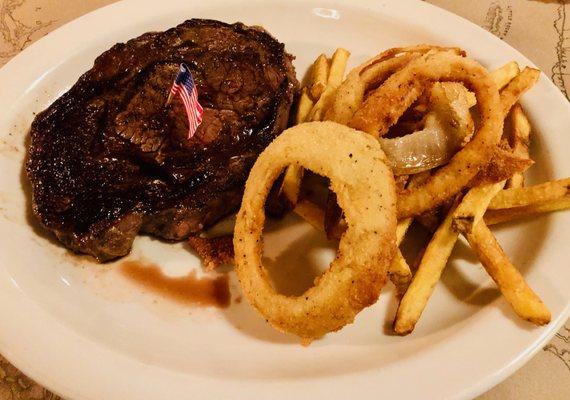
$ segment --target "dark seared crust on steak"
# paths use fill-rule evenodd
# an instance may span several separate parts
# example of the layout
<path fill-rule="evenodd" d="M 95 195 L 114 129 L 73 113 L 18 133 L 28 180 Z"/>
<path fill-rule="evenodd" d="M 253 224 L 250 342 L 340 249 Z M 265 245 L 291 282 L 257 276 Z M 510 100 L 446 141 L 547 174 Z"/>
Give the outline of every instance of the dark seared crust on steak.
<path fill-rule="evenodd" d="M 33 190 L 34 212 L 46 228 L 51 231 L 70 249 L 95 256 L 100 262 L 128 254 L 136 234 L 144 232 L 169 240 L 181 240 L 236 210 L 240 203 L 245 180 L 258 155 L 287 125 L 290 108 L 298 86 L 291 60 L 282 45 L 261 28 L 209 20 L 193 19 L 167 31 L 147 33 L 126 43 L 116 45 L 96 59 L 93 68 L 84 74 L 73 87 L 36 118 L 32 125 L 27 171 Z M 198 89 L 200 102 L 205 110 L 202 124 L 192 139 L 187 139 L 187 119 L 181 102 L 177 100 L 165 107 L 167 96 L 181 61 L 191 68 Z"/>

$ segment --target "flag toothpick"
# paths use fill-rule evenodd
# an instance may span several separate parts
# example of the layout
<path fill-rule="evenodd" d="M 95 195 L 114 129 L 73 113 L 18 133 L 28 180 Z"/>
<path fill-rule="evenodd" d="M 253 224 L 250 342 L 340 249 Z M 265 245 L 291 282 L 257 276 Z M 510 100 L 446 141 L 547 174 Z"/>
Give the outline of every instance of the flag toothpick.
<path fill-rule="evenodd" d="M 189 127 L 188 139 L 192 138 L 202 121 L 203 109 L 198 100 L 198 92 L 192 75 L 190 70 L 186 64 L 182 63 L 169 94 L 165 106 L 168 106 L 176 95 L 179 95 L 184 105 L 185 110 L 187 114 Z"/>

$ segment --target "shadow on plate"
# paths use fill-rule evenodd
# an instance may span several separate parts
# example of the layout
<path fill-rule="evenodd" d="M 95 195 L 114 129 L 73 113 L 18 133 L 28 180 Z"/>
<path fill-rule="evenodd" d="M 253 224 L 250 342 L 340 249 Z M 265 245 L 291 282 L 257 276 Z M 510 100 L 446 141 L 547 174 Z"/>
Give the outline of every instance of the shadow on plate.
<path fill-rule="evenodd" d="M 277 291 L 282 294 L 292 296 L 300 295 L 313 285 L 316 278 L 322 274 L 323 270 L 329 264 L 323 262 L 320 252 L 332 249 L 335 243 L 328 242 L 322 233 L 312 229 L 308 229 L 300 236 L 290 243 L 275 257 L 264 257 L 263 262 Z M 283 343 L 299 343 L 299 339 L 291 335 L 287 335 L 279 332 L 269 325 L 259 313 L 244 300 L 239 304 L 234 304 L 223 312 L 226 319 L 243 333 L 261 340 Z M 236 281 L 235 289 L 239 290 L 239 286 Z"/>

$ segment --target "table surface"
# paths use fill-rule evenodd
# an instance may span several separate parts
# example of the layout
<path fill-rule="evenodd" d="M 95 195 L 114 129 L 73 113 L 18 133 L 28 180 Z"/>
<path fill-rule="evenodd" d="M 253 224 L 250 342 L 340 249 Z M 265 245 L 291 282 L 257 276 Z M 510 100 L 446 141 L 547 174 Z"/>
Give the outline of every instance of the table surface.
<path fill-rule="evenodd" d="M 570 0 L 481 0 L 474 2 L 463 0 L 429 0 L 429 2 L 466 18 L 488 30 L 522 52 L 543 70 L 568 98 L 570 93 L 570 74 L 566 73 L 568 52 L 570 52 L 570 20 L 566 19 L 567 12 L 570 18 Z M 0 67 L 30 44 L 65 23 L 95 9 L 117 0 L 0 0 Z M 570 322 L 568 322 L 550 343 L 543 348 L 531 361 L 508 379 L 479 398 L 485 400 L 570 399 Z M 41 399 L 58 399 L 60 398 L 35 383 L 11 365 L 0 354 L 0 400 Z"/>

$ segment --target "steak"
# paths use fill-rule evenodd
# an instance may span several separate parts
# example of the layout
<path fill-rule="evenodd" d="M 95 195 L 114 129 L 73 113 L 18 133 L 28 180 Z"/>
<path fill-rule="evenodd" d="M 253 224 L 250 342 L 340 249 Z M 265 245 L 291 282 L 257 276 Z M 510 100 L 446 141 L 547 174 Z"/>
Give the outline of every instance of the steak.
<path fill-rule="evenodd" d="M 97 58 L 92 69 L 85 73 L 71 89 L 35 118 L 31 128 L 31 142 L 28 153 L 27 174 L 32 186 L 34 212 L 46 229 L 53 232 L 64 245 L 77 252 L 91 254 L 102 262 L 128 254 L 135 236 L 140 232 L 174 241 L 181 240 L 221 219 L 238 208 L 249 171 L 261 151 L 287 127 L 290 108 L 298 87 L 290 56 L 281 44 L 261 28 L 209 20 L 193 19 L 167 31 L 147 33 L 126 43 L 117 44 Z M 193 75 L 204 111 L 203 121 L 192 138 L 188 140 L 188 122 L 182 102 L 178 99 L 165 106 L 173 81 L 182 62 L 188 65 Z"/>

